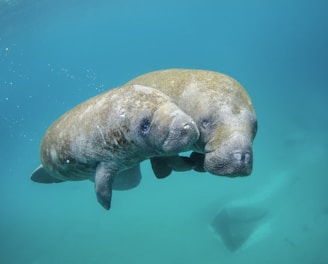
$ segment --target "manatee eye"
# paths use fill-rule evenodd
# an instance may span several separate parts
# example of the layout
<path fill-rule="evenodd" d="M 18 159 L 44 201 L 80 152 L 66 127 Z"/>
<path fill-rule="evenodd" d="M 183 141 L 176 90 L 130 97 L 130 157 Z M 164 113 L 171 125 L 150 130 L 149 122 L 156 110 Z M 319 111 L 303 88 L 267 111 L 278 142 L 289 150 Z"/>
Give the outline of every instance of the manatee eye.
<path fill-rule="evenodd" d="M 203 119 L 201 123 L 202 128 L 206 129 L 209 125 L 210 124 L 209 119 Z"/>
<path fill-rule="evenodd" d="M 142 134 L 147 134 L 149 131 L 151 126 L 151 122 L 150 118 L 144 118 L 143 120 L 142 118 L 140 125 L 140 129 Z"/>

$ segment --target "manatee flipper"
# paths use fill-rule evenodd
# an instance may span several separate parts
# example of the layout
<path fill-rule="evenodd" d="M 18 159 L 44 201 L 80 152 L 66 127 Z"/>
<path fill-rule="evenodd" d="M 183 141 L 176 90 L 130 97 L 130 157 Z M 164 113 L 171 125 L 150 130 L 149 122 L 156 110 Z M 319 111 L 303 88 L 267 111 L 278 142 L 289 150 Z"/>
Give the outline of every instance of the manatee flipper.
<path fill-rule="evenodd" d="M 172 171 L 186 171 L 191 170 L 193 169 L 195 165 L 193 161 L 188 157 L 176 155 L 177 156 L 159 157 L 151 158 L 151 165 L 154 173 L 157 178 L 164 178 L 170 175 Z"/>
<path fill-rule="evenodd" d="M 115 172 L 110 168 L 109 164 L 104 162 L 100 162 L 97 166 L 96 170 L 95 181 L 95 189 L 97 197 L 98 202 L 106 209 L 109 210 L 111 205 L 112 190 L 112 186 L 115 176 L 116 172 Z"/>
<path fill-rule="evenodd" d="M 174 171 L 186 171 L 191 170 L 193 169 L 195 165 L 193 161 L 189 157 L 181 156 L 180 156 L 176 155 L 178 156 L 168 157 L 168 164 L 173 170 Z"/>
<path fill-rule="evenodd" d="M 205 172 L 204 167 L 204 165 L 205 155 L 200 153 L 194 152 L 192 152 L 190 156 L 190 158 L 194 164 L 194 168 L 193 169 L 198 172 Z"/>
<path fill-rule="evenodd" d="M 164 178 L 170 175 L 172 171 L 172 168 L 168 166 L 167 162 L 165 161 L 165 157 L 158 157 L 156 158 L 151 158 L 150 160 L 152 169 L 156 177 L 160 179 L 163 178 Z"/>
<path fill-rule="evenodd" d="M 65 181 L 55 178 L 48 173 L 43 167 L 41 164 L 40 166 L 36 168 L 33 172 L 31 176 L 31 180 L 38 183 L 46 183 L 44 184 L 57 183 L 63 182 Z"/>
<path fill-rule="evenodd" d="M 134 188 L 139 185 L 140 182 L 142 177 L 140 169 L 140 164 L 137 164 L 137 165 L 133 167 L 123 171 L 119 172 L 114 181 L 112 187 L 113 190 L 126 190 Z"/>

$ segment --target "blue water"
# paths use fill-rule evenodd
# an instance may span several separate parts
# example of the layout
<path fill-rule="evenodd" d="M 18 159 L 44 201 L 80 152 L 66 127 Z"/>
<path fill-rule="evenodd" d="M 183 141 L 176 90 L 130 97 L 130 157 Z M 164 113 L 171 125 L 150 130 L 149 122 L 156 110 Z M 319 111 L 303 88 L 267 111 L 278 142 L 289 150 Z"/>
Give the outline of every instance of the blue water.
<path fill-rule="evenodd" d="M 328 88 L 328 2 L 323 0 L 291 1 L 194 0 L 86 1 L 61 0 L 7 1 L 1 0 L 0 5 L 0 153 L 1 167 L 0 200 L 0 263 L 20 264 L 97 263 L 174 263 L 203 264 L 226 263 L 270 263 L 327 264 L 328 220 L 327 140 L 328 118 L 327 112 Z M 30 174 L 39 164 L 39 144 L 45 130 L 59 116 L 77 104 L 101 92 L 121 85 L 140 74 L 155 70 L 175 67 L 207 69 L 225 73 L 237 79 L 248 91 L 255 106 L 259 122 L 259 129 L 254 144 L 254 169 L 251 177 L 232 179 L 193 172 L 175 173 L 167 179 L 157 180 L 153 175 L 148 162 L 142 163 L 143 182 L 139 187 L 129 191 L 114 193 L 112 209 L 106 212 L 96 201 L 92 182 L 87 181 L 49 185 L 36 184 L 30 181 Z M 237 252 L 231 252 L 209 226 L 216 214 L 224 207 L 233 204 L 259 206 L 267 209 L 270 214 Z"/>

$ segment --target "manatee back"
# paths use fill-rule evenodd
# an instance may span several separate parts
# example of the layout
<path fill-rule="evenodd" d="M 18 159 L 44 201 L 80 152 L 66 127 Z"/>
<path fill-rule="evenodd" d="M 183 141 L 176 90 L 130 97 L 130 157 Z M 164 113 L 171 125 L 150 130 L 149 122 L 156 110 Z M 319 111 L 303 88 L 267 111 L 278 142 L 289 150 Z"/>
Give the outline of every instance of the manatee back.
<path fill-rule="evenodd" d="M 245 108 L 254 113 L 254 109 L 250 98 L 245 89 L 234 79 L 224 74 L 212 71 L 185 69 L 170 69 L 166 70 L 163 70 L 151 72 L 140 76 L 128 82 L 128 84 L 137 84 L 149 86 L 157 89 L 172 97 L 182 110 L 188 113 L 194 109 L 194 111 L 203 112 L 202 108 L 208 108 L 210 105 L 223 106 L 229 103 L 229 107 L 233 106 L 233 112 L 239 112 L 241 107 Z M 229 98 L 229 102 L 227 102 L 227 98 Z"/>

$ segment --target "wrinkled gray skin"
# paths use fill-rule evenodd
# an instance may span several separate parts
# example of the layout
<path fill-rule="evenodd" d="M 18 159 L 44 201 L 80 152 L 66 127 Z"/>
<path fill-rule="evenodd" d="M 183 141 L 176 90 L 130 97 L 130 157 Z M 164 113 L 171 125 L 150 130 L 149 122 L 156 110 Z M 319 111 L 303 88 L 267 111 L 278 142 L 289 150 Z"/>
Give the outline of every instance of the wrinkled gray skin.
<path fill-rule="evenodd" d="M 127 83 L 145 85 L 158 89 L 172 98 L 179 107 L 193 118 L 196 123 L 200 133 L 199 139 L 193 146 L 194 153 L 189 158 L 177 156 L 168 158 L 165 157 L 152 159 L 152 167 L 157 177 L 162 178 L 168 176 L 172 170 L 183 170 L 194 169 L 197 171 L 207 171 L 215 175 L 229 176 L 232 177 L 249 175 L 252 170 L 253 158 L 252 143 L 256 134 L 257 126 L 257 121 L 254 109 L 250 98 L 247 93 L 237 81 L 223 74 L 215 72 L 202 70 L 176 69 L 168 69 L 168 70 L 156 71 L 142 75 Z"/>
<path fill-rule="evenodd" d="M 199 138 L 199 132 L 193 120 L 172 102 L 169 97 L 157 90 L 144 86 L 134 85 L 114 89 L 90 99 L 74 108 L 58 119 L 47 131 L 42 140 L 40 152 L 42 165 L 33 172 L 31 180 L 42 183 L 49 183 L 90 179 L 95 181 L 95 189 L 98 201 L 106 209 L 110 208 L 113 187 L 117 189 L 128 189 L 137 185 L 141 178 L 139 162 L 157 156 L 170 156 L 186 150 L 190 150 L 192 145 Z M 117 184 L 115 184 L 115 178 L 119 173 Z"/>

